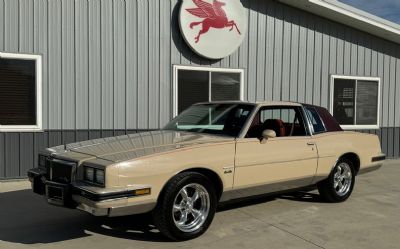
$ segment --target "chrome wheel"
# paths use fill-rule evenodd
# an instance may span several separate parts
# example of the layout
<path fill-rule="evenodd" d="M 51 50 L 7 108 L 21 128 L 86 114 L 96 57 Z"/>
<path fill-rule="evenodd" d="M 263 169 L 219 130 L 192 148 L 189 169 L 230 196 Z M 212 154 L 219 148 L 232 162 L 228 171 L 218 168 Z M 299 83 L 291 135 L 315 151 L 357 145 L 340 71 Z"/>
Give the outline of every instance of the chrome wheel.
<path fill-rule="evenodd" d="M 351 189 L 352 179 L 352 172 L 350 167 L 348 163 L 342 162 L 336 168 L 334 175 L 334 182 L 333 180 L 334 185 L 334 189 L 337 195 L 342 196 L 346 195 L 350 190 Z"/>
<path fill-rule="evenodd" d="M 174 200 L 173 205 L 172 214 L 174 222 L 177 228 L 183 232 L 189 233 L 197 230 L 203 225 L 207 218 L 210 210 L 210 198 L 209 194 L 205 188 L 201 185 L 196 183 L 185 185 L 180 191 L 179 191 Z"/>

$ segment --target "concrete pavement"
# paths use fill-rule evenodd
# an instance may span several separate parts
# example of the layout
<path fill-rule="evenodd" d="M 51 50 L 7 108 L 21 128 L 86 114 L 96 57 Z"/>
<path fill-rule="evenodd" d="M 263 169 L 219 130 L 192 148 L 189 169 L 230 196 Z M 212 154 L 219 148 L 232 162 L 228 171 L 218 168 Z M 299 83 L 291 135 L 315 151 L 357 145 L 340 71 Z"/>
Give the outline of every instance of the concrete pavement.
<path fill-rule="evenodd" d="M 33 194 L 29 188 L 29 183 L 25 181 L 0 183 L 0 249 L 25 248 L 49 248 L 56 249 L 79 248 L 92 249 L 149 248 L 153 249 L 162 248 L 219 248 L 241 249 L 258 248 L 400 248 L 399 236 L 400 232 L 400 160 L 387 161 L 382 169 L 356 178 L 356 184 L 353 194 L 347 202 L 338 204 L 321 203 L 316 192 L 307 193 L 297 192 L 293 194 L 262 198 L 221 206 L 208 232 L 200 238 L 191 241 L 176 243 L 164 239 L 151 224 L 148 216 L 136 216 L 113 218 L 97 218 L 76 210 L 70 210 L 47 205 L 42 197 Z"/>

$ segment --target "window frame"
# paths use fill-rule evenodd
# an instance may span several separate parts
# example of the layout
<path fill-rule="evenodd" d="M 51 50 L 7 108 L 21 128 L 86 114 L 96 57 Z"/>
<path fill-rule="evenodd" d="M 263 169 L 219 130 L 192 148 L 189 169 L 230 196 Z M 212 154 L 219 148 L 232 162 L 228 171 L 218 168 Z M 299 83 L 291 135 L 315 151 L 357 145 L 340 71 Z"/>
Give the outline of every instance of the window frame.
<path fill-rule="evenodd" d="M 0 58 L 5 59 L 33 60 L 35 61 L 36 69 L 35 67 L 36 77 L 35 83 L 36 95 L 36 125 L 0 125 L 0 132 L 39 132 L 43 131 L 42 107 L 42 83 L 43 85 L 42 78 L 42 55 L 34 54 L 10 53 L 6 53 L 0 52 Z"/>
<path fill-rule="evenodd" d="M 320 116 L 319 113 L 314 106 L 303 106 L 303 111 L 305 116 L 307 120 L 306 122 L 307 122 L 309 129 L 310 133 L 313 135 L 317 135 L 327 133 L 327 130 L 324 122 Z M 314 126 L 312 120 L 312 118 L 316 119 L 314 117 L 310 117 L 307 112 L 307 111 L 311 112 L 310 109 L 314 110 L 320 121 L 324 129 L 323 131 L 317 132 L 315 131 Z"/>
<path fill-rule="evenodd" d="M 308 138 L 312 137 L 313 132 L 312 132 L 307 114 L 306 114 L 304 109 L 302 106 L 292 105 L 260 105 L 262 106 L 258 106 L 258 108 L 254 108 L 253 113 L 249 116 L 248 121 L 248 122 L 243 128 L 242 133 L 237 137 L 244 139 L 255 139 L 247 136 L 248 133 L 251 128 L 255 118 L 264 110 L 285 109 L 292 109 L 299 112 L 303 121 L 303 123 L 304 129 L 306 134 L 302 136 L 292 136 L 276 137 L 273 139 L 289 139 Z"/>
<path fill-rule="evenodd" d="M 357 115 L 357 99 L 358 81 L 374 81 L 378 83 L 378 92 L 377 115 L 377 122 L 376 124 L 368 125 L 341 125 L 339 124 L 342 129 L 345 130 L 353 130 L 380 129 L 381 101 L 381 78 L 379 77 L 356 76 L 337 75 L 331 75 L 330 86 L 330 102 L 329 111 L 332 115 L 333 117 L 334 97 L 334 89 L 335 79 L 355 80 L 356 81 L 355 88 L 355 97 L 354 116 L 356 121 Z"/>
<path fill-rule="evenodd" d="M 177 116 L 178 114 L 178 96 L 179 92 L 178 85 L 178 74 L 179 70 L 204 71 L 209 73 L 209 100 L 211 103 L 212 91 L 212 83 L 211 79 L 212 81 L 211 73 L 215 72 L 222 73 L 239 73 L 240 75 L 240 91 L 239 95 L 240 97 L 240 101 L 244 101 L 244 69 L 219 68 L 213 67 L 190 66 L 184 65 L 173 65 L 173 118 Z"/>

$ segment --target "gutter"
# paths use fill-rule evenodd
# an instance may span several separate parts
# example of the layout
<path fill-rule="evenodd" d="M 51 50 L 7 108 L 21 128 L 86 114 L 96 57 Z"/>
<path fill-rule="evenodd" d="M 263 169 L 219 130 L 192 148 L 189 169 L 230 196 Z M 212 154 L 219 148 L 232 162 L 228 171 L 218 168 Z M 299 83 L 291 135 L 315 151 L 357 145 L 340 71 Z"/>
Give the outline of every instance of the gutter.
<path fill-rule="evenodd" d="M 285 4 L 314 14 L 331 20 L 354 28 L 368 33 L 393 42 L 400 44 L 400 25 L 397 24 L 384 19 L 366 12 L 335 0 L 277 0 L 277 1 Z"/>

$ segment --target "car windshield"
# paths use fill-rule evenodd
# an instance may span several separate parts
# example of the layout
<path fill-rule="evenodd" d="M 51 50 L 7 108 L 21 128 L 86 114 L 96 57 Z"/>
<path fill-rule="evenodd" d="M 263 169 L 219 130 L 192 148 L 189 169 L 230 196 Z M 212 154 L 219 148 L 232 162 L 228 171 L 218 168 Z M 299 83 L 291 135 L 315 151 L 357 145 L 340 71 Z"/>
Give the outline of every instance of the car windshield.
<path fill-rule="evenodd" d="M 163 128 L 166 130 L 184 131 L 204 133 L 237 137 L 239 134 L 254 108 L 254 105 L 244 104 L 215 104 L 212 103 L 208 104 L 200 104 L 192 106 L 179 115 Z"/>

